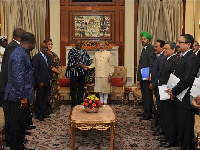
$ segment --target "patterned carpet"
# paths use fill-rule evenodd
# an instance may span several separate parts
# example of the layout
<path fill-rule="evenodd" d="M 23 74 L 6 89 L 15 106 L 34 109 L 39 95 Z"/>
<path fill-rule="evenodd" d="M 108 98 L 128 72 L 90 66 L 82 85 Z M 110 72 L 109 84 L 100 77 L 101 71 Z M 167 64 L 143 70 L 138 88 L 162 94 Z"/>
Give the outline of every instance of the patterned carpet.
<path fill-rule="evenodd" d="M 115 131 L 115 146 L 114 150 L 161 150 L 166 148 L 158 148 L 159 142 L 155 139 L 158 137 L 152 136 L 152 131 L 150 130 L 151 126 L 151 121 L 141 121 L 137 115 L 139 113 L 143 110 L 141 106 L 126 105 L 115 104 L 111 105 L 115 110 L 117 115 L 117 123 Z M 46 119 L 41 122 L 34 118 L 33 119 L 34 124 L 37 129 L 31 130 L 31 136 L 26 136 L 29 142 L 25 145 L 30 148 L 34 148 L 37 150 L 71 150 L 71 138 L 69 116 L 71 109 L 70 105 L 60 105 L 60 111 L 51 114 L 51 118 Z M 109 150 L 110 142 L 110 136 L 109 131 L 99 131 L 93 130 L 87 131 L 83 131 L 77 130 L 75 138 L 75 142 L 76 150 Z M 174 150 L 178 150 L 181 148 L 169 148 Z"/>

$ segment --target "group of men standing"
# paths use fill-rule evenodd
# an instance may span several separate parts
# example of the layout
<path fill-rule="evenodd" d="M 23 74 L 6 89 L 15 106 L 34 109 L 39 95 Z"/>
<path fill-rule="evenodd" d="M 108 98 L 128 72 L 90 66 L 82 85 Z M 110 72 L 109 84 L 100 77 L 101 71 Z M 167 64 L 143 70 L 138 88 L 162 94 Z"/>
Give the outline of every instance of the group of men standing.
<path fill-rule="evenodd" d="M 11 150 L 22 150 L 29 149 L 24 146 L 25 141 L 25 133 L 26 129 L 31 129 L 35 128 L 34 126 L 27 128 L 28 123 L 30 114 L 29 105 L 35 101 L 35 89 L 36 91 L 36 103 L 35 110 L 37 117 L 40 121 L 50 117 L 45 110 L 47 110 L 48 96 L 50 92 L 51 70 L 51 63 L 50 58 L 47 54 L 47 44 L 43 42 L 40 46 L 40 51 L 31 60 L 30 53 L 35 47 L 36 41 L 34 34 L 27 32 L 23 28 L 18 28 L 13 31 L 13 39 L 6 47 L 3 56 L 1 69 L 0 76 L 0 95 L 5 117 L 5 137 L 6 145 L 10 147 Z"/>
<path fill-rule="evenodd" d="M 160 147 L 174 147 L 178 146 L 178 140 L 181 144 L 181 149 L 188 150 L 195 150 L 194 133 L 194 118 L 195 110 L 191 103 L 190 96 L 190 90 L 193 84 L 195 78 L 199 70 L 200 64 L 200 59 L 192 50 L 198 43 L 193 38 L 190 34 L 184 34 L 179 36 L 177 43 L 171 41 L 165 42 L 161 40 L 157 40 L 153 47 L 150 43 L 151 39 L 150 33 L 144 31 L 140 33 L 142 44 L 144 47 L 141 54 L 139 62 L 137 78 L 140 83 L 141 91 L 142 92 L 143 108 L 144 113 L 140 114 L 142 120 L 147 120 L 152 119 L 153 91 L 156 98 L 157 109 L 159 117 L 158 118 L 158 122 L 156 127 L 154 130 L 154 135 L 158 135 L 165 134 L 157 139 L 160 141 Z M 167 91 L 170 97 L 168 100 L 165 100 L 160 97 L 159 90 L 158 86 L 166 85 L 171 73 L 181 80 L 173 87 L 168 87 Z M 142 79 L 142 74 L 141 69 L 149 66 L 149 77 L 145 80 Z M 186 93 L 182 99 L 178 99 L 177 97 L 181 92 L 189 87 Z"/>

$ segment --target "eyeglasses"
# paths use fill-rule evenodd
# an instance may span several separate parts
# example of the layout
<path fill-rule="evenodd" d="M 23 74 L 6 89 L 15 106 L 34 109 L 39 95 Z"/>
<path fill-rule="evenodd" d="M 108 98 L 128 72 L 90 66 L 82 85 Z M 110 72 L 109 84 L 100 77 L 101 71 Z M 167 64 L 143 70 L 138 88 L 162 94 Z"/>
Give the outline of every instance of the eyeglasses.
<path fill-rule="evenodd" d="M 186 44 L 190 42 L 185 42 L 177 41 L 177 44 L 185 43 Z"/>

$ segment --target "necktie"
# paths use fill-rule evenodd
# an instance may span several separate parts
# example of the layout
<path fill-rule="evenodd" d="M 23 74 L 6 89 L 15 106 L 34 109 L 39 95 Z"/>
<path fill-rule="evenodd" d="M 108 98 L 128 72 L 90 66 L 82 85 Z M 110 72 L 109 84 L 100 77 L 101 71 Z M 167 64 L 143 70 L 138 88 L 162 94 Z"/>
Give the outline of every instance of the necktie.
<path fill-rule="evenodd" d="M 42 55 L 48 67 L 48 65 L 47 58 L 44 54 Z"/>

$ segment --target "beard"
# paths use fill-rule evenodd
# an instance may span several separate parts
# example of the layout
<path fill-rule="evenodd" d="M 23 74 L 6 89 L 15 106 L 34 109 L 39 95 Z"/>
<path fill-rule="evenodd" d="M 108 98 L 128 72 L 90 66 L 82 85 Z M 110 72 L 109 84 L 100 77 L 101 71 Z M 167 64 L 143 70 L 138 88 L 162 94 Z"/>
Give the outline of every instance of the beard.
<path fill-rule="evenodd" d="M 144 46 L 147 46 L 148 44 L 149 43 L 142 42 L 143 47 Z"/>

